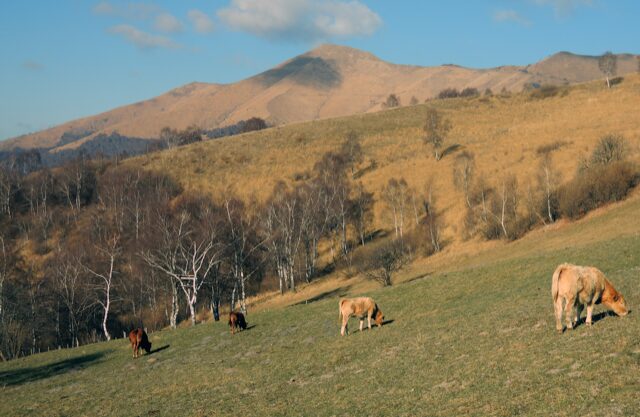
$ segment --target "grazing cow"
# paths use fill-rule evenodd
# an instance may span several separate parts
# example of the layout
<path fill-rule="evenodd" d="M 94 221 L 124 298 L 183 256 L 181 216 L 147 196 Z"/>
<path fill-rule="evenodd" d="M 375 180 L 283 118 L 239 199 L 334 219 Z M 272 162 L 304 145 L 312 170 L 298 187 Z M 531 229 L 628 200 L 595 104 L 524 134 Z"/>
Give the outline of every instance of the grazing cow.
<path fill-rule="evenodd" d="M 564 331 L 562 323 L 563 300 L 567 301 L 565 305 L 567 326 L 570 330 L 579 320 L 582 309 L 586 304 L 587 310 L 586 325 L 592 325 L 592 318 L 593 306 L 600 303 L 612 310 L 619 316 L 626 316 L 629 311 L 624 298 L 613 286 L 601 271 L 594 267 L 578 266 L 564 263 L 558 266 L 555 271 L 552 278 L 552 292 L 556 321 L 556 327 L 559 332 Z M 572 315 L 574 307 L 576 307 L 576 314 Z"/>
<path fill-rule="evenodd" d="M 148 337 L 145 331 L 141 328 L 133 329 L 129 334 L 129 338 L 131 345 L 133 349 L 133 358 L 137 358 L 139 355 L 139 349 L 143 348 L 148 355 L 151 351 L 151 346 L 153 345 L 149 342 Z"/>
<path fill-rule="evenodd" d="M 368 328 L 371 329 L 371 318 L 374 317 L 375 323 L 380 327 L 384 319 L 383 314 L 374 301 L 374 300 L 368 297 L 359 297 L 357 298 L 340 300 L 339 305 L 339 315 L 342 319 L 341 335 L 348 333 L 347 324 L 349 319 L 352 315 L 358 317 L 360 321 L 360 331 L 362 331 L 364 322 L 364 317 L 366 316 L 368 320 Z"/>
<path fill-rule="evenodd" d="M 240 329 L 245 330 L 247 327 L 247 323 L 246 323 L 244 315 L 240 312 L 233 312 L 233 311 L 229 313 L 229 319 L 228 323 L 230 327 L 232 335 L 233 334 L 234 334 L 236 329 Z"/>

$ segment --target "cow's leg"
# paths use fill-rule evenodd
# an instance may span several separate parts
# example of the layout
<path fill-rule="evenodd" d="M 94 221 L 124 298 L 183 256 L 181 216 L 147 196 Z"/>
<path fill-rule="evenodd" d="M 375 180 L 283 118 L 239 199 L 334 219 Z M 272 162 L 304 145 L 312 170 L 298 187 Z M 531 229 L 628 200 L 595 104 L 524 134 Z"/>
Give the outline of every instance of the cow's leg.
<path fill-rule="evenodd" d="M 363 331 L 364 322 L 364 318 L 363 317 L 358 320 L 360 320 L 360 324 L 359 328 L 360 332 Z"/>
<path fill-rule="evenodd" d="M 347 327 L 349 316 L 344 315 L 346 316 L 343 316 L 343 320 L 341 330 L 341 335 L 343 336 L 346 334 L 348 334 L 348 329 Z"/>
<path fill-rule="evenodd" d="M 591 303 L 587 305 L 587 312 L 586 321 L 586 325 L 591 326 L 592 324 L 592 316 L 594 303 Z"/>
<path fill-rule="evenodd" d="M 556 328 L 558 332 L 562 333 L 562 332 L 564 328 L 562 324 L 563 302 L 564 301 L 562 297 L 558 297 L 555 302 L 554 305 L 555 314 L 556 322 Z"/>
<path fill-rule="evenodd" d="M 576 302 L 575 298 L 568 298 L 565 307 L 565 311 L 567 326 L 568 329 L 573 329 L 573 311 L 576 306 L 575 307 Z"/>
<path fill-rule="evenodd" d="M 371 313 L 368 313 L 367 317 L 368 321 L 368 329 L 371 330 Z"/>
<path fill-rule="evenodd" d="M 576 307 L 576 313 L 575 317 L 574 326 L 577 326 L 580 320 L 580 318 L 582 311 L 584 307 L 582 303 L 578 301 L 578 303 Z"/>

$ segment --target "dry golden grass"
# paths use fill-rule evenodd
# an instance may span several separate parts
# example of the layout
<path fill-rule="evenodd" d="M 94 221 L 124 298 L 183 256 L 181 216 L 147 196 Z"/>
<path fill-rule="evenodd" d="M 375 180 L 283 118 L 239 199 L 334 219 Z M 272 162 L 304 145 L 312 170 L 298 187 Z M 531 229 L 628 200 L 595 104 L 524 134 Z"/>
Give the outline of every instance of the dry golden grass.
<path fill-rule="evenodd" d="M 366 159 L 363 168 L 375 161 L 378 167 L 366 172 L 360 179 L 367 189 L 374 192 L 379 201 L 379 192 L 391 177 L 404 177 L 411 186 L 422 192 L 429 178 L 433 178 L 440 208 L 444 210 L 446 239 L 453 243 L 460 242 L 464 206 L 461 193 L 453 187 L 452 168 L 455 154 L 446 156 L 442 161 L 435 161 L 430 148 L 422 142 L 422 125 L 427 106 L 433 106 L 443 112 L 453 125 L 447 144 L 459 144 L 476 156 L 477 173 L 484 173 L 489 180 L 498 181 L 507 174 L 516 174 L 521 187 L 535 186 L 535 174 L 540 158 L 536 148 L 558 141 L 568 143 L 553 153 L 556 166 L 562 169 L 564 182 L 574 176 L 579 159 L 590 152 L 599 138 L 608 133 L 622 134 L 631 146 L 630 155 L 637 160 L 640 135 L 640 122 L 634 115 L 640 103 L 640 75 L 629 75 L 621 85 L 608 91 L 600 81 L 571 87 L 568 95 L 533 101 L 525 92 L 507 98 L 495 97 L 488 98 L 437 100 L 429 103 L 371 114 L 294 124 L 227 138 L 200 143 L 174 150 L 146 155 L 128 163 L 167 172 L 179 180 L 187 189 L 216 195 L 230 188 L 243 197 L 255 196 L 262 200 L 266 199 L 276 182 L 282 180 L 293 184 L 295 175 L 311 168 L 324 152 L 337 149 L 351 129 L 361 137 Z M 378 201 L 375 208 L 375 228 L 389 228 L 390 224 L 383 214 L 383 205 Z"/>
<path fill-rule="evenodd" d="M 572 87 L 566 96 L 534 101 L 525 93 L 505 98 L 500 97 L 433 101 L 427 104 L 363 115 L 290 125 L 192 145 L 166 152 L 150 154 L 128 162 L 167 172 L 178 179 L 187 189 L 216 195 L 230 188 L 243 197 L 255 196 L 265 200 L 278 180 L 294 183 L 295 175 L 311 168 L 323 153 L 339 148 L 348 131 L 354 130 L 361 137 L 366 159 L 361 168 L 377 162 L 377 168 L 366 172 L 359 180 L 379 198 L 379 193 L 390 177 L 404 177 L 412 187 L 422 191 L 430 177 L 434 179 L 440 209 L 444 211 L 447 245 L 443 252 L 429 258 L 417 260 L 395 278 L 397 283 L 437 271 L 455 269 L 538 251 L 536 242 L 544 241 L 545 249 L 566 247 L 596 242 L 640 231 L 640 223 L 631 225 L 626 221 L 640 205 L 640 197 L 637 192 L 624 205 L 612 205 L 619 217 L 608 218 L 609 207 L 604 208 L 568 228 L 568 233 L 547 233 L 567 227 L 565 221 L 533 231 L 516 243 L 469 241 L 462 240 L 461 225 L 465 210 L 461 193 L 454 188 L 452 178 L 453 154 L 436 163 L 429 147 L 422 142 L 422 123 L 427 106 L 440 109 L 453 124 L 449 144 L 457 143 L 476 156 L 477 171 L 485 174 L 491 180 L 498 180 L 508 173 L 516 174 L 522 187 L 535 186 L 535 174 L 540 158 L 537 148 L 559 141 L 566 143 L 553 153 L 555 165 L 562 168 L 564 182 L 574 177 L 579 159 L 589 154 L 600 137 L 608 133 L 622 134 L 627 140 L 631 157 L 637 160 L 639 155 L 640 121 L 633 116 L 640 102 L 640 76 L 634 75 L 612 90 L 606 90 L 599 81 Z M 272 292 L 260 295 L 251 301 L 256 309 L 267 309 L 304 302 L 322 294 L 363 293 L 377 285 L 359 278 L 348 280 L 337 274 L 314 284 L 299 287 L 298 292 L 281 297 Z M 384 214 L 383 204 L 377 201 L 375 227 L 388 229 L 392 226 Z M 592 222 L 592 217 L 609 219 L 600 227 L 579 228 L 581 222 Z"/>

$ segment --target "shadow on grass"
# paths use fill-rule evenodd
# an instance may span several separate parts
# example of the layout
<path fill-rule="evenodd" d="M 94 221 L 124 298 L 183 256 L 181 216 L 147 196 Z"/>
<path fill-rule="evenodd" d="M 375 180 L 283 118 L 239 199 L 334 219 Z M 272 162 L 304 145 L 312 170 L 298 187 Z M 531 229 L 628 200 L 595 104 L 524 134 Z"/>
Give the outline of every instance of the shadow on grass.
<path fill-rule="evenodd" d="M 48 378 L 71 371 L 80 370 L 92 364 L 100 362 L 101 358 L 111 351 L 109 350 L 94 353 L 62 360 L 50 364 L 34 367 L 27 368 L 8 371 L 0 372 L 0 386 L 6 386 L 21 385 L 26 383 Z"/>
<path fill-rule="evenodd" d="M 322 300 L 328 298 L 338 297 L 342 297 L 346 295 L 351 286 L 340 287 L 332 290 L 321 293 L 315 296 L 305 300 L 299 302 L 291 305 L 294 306 L 303 305 L 308 304 Z"/>
<path fill-rule="evenodd" d="M 594 324 L 603 319 L 607 317 L 619 318 L 620 317 L 613 312 L 609 311 L 604 311 L 593 315 L 592 318 L 592 324 Z M 576 324 L 574 325 L 574 329 L 584 325 L 586 326 L 586 316 L 584 317 L 580 317 L 580 318 Z"/>
<path fill-rule="evenodd" d="M 389 324 L 391 324 L 396 320 L 392 319 L 389 319 L 391 320 L 384 320 L 381 325 L 381 326 L 385 326 Z M 365 318 L 365 323 L 362 331 L 366 331 L 369 330 L 367 324 L 367 323 Z M 377 325 L 372 323 L 372 327 L 371 330 L 375 330 L 378 326 Z M 355 331 L 359 331 L 359 326 L 358 329 Z"/>
<path fill-rule="evenodd" d="M 247 327 L 243 330 L 246 331 L 250 330 L 256 327 L 257 325 L 255 324 L 251 324 L 253 325 L 247 325 Z"/>
<path fill-rule="evenodd" d="M 170 347 L 170 344 L 167 344 L 155 349 L 153 349 L 147 354 L 150 355 L 151 355 L 164 350 Z"/>

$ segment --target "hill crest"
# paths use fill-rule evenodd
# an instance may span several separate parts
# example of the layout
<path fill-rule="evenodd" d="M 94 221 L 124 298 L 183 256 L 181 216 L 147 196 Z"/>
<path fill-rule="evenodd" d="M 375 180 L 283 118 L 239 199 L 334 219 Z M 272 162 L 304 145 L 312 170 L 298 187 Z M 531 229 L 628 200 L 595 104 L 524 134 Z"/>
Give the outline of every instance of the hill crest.
<path fill-rule="evenodd" d="M 368 52 L 344 46 L 324 44 L 266 71 L 232 84 L 194 82 L 170 90 L 160 96 L 66 123 L 38 132 L 0 142 L 0 150 L 41 148 L 53 153 L 85 146 L 101 135 L 117 135 L 139 139 L 156 139 L 164 126 L 182 130 L 193 125 L 203 129 L 213 129 L 234 124 L 252 117 L 260 117 L 275 125 L 359 114 L 382 110 L 387 96 L 392 93 L 399 97 L 402 105 L 407 104 L 415 98 L 420 102 L 433 97 L 444 88 L 467 88 L 519 91 L 528 83 L 568 84 L 588 81 L 602 77 L 595 57 L 577 55 L 567 52 L 559 52 L 529 66 L 504 66 L 487 69 L 474 69 L 451 65 L 424 67 L 389 63 Z M 618 73 L 622 75 L 637 70 L 636 56 L 622 53 L 618 58 Z"/>

